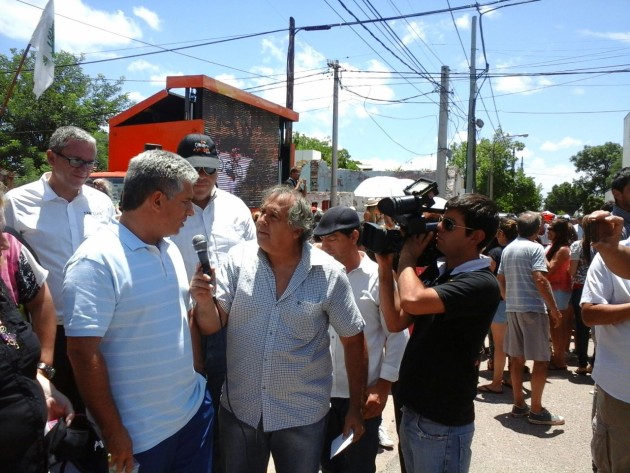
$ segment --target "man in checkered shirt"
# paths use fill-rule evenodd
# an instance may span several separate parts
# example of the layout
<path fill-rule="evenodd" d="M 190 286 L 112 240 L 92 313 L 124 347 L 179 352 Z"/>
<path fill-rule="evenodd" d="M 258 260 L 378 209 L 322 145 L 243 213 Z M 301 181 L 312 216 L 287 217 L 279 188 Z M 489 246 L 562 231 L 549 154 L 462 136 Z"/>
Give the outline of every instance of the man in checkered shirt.
<path fill-rule="evenodd" d="M 272 188 L 266 193 L 256 225 L 257 241 L 242 243 L 231 249 L 216 278 L 215 289 L 209 283 L 210 278 L 197 271 L 191 283 L 191 294 L 196 302 L 193 317 L 203 334 L 213 333 L 227 323 L 227 373 L 220 406 L 220 434 L 226 473 L 265 473 L 271 453 L 277 473 L 317 473 L 323 444 L 332 382 L 332 367 L 328 329 L 330 323 L 342 339 L 349 383 L 350 407 L 345 420 L 344 435 L 352 433 L 356 442 L 364 432 L 361 408 L 364 404 L 367 373 L 367 356 L 363 331 L 365 324 L 356 305 L 348 279 L 342 266 L 331 257 L 309 243 L 313 225 L 310 205 L 298 192 L 283 185 Z"/>

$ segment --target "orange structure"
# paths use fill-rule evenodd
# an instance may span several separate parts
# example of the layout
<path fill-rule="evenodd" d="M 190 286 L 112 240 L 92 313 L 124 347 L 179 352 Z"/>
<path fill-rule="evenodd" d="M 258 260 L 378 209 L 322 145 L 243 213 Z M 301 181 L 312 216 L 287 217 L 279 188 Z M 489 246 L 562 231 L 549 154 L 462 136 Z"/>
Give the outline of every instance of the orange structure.
<path fill-rule="evenodd" d="M 125 171 L 131 158 L 146 149 L 159 148 L 175 152 L 181 138 L 188 133 L 202 133 L 211 136 L 215 141 L 223 167 L 219 172 L 218 183 L 219 187 L 239 195 L 251 208 L 258 205 L 261 191 L 268 186 L 278 183 L 288 172 L 293 160 L 293 151 L 285 145 L 284 134 L 287 123 L 298 121 L 299 116 L 296 112 L 209 77 L 201 75 L 167 77 L 165 89 L 144 100 L 109 120 L 110 131 L 109 150 L 109 171 Z M 174 93 L 171 89 L 183 89 L 183 95 Z"/>

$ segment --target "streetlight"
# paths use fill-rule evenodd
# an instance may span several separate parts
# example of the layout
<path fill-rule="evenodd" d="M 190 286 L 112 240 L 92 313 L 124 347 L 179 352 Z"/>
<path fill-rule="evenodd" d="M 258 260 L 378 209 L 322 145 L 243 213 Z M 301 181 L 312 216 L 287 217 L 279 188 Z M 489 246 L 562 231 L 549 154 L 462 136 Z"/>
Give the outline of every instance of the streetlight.
<path fill-rule="evenodd" d="M 494 198 L 493 192 L 494 182 L 494 169 L 495 151 L 496 139 L 497 138 L 493 139 L 493 144 L 491 154 L 491 167 L 490 172 L 488 178 L 488 195 L 491 200 Z M 501 135 L 500 138 L 502 139 L 522 137 L 525 138 L 529 136 L 528 134 L 511 134 L 513 135 L 507 134 L 509 135 Z M 513 159 L 515 154 L 515 150 L 513 148 Z"/>

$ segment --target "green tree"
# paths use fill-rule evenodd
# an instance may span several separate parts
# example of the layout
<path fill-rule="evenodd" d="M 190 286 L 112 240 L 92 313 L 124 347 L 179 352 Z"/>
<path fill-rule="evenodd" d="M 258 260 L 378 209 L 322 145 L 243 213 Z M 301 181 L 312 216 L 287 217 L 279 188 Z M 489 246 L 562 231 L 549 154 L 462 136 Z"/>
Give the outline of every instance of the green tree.
<path fill-rule="evenodd" d="M 95 78 L 85 74 L 79 64 L 83 58 L 64 52 L 55 54 L 55 77 L 53 83 L 37 101 L 33 93 L 33 77 L 34 53 L 29 56 L 18 79 L 4 116 L 0 120 L 0 170 L 15 174 L 15 184 L 20 184 L 38 179 L 43 172 L 49 169 L 45 155 L 50 136 L 55 129 L 64 125 L 74 125 L 84 129 L 94 135 L 99 142 L 99 162 L 107 164 L 107 156 L 101 153 L 108 148 L 101 142 L 108 137 L 103 130 L 107 125 L 108 119 L 129 107 L 131 103 L 126 94 L 121 93 L 122 87 L 122 79 L 112 83 L 100 74 Z M 0 70 L 6 72 L 0 75 L 0 93 L 5 97 L 23 52 L 12 49 L 10 56 L 0 54 Z"/>
<path fill-rule="evenodd" d="M 502 211 L 516 213 L 526 210 L 538 210 L 542 205 L 541 186 L 536 184 L 534 179 L 525 175 L 521 169 L 517 169 L 517 159 L 514 152 L 524 149 L 524 144 L 504 135 L 501 130 L 498 130 L 492 140 L 482 139 L 476 148 L 476 161 L 475 178 L 476 192 L 491 196 L 497 203 Z M 449 165 L 457 165 L 461 170 L 466 170 L 467 148 L 467 142 L 452 145 Z"/>
<path fill-rule="evenodd" d="M 553 186 L 551 190 L 547 195 L 545 202 L 545 208 L 554 213 L 567 213 L 571 215 L 576 211 L 582 208 L 584 203 L 584 199 L 582 189 L 580 186 L 567 182 L 566 182 Z"/>
<path fill-rule="evenodd" d="M 330 167 L 332 164 L 332 146 L 331 139 L 321 140 L 301 134 L 297 132 L 293 132 L 293 142 L 295 145 L 296 150 L 313 150 L 320 151 L 323 159 Z M 351 159 L 350 153 L 345 149 L 338 149 L 337 154 L 338 168 L 343 169 L 360 170 L 359 166 L 360 162 Z"/>
<path fill-rule="evenodd" d="M 576 180 L 575 184 L 581 188 L 584 200 L 589 195 L 594 195 L 603 199 L 605 194 L 610 188 L 611 176 L 621 168 L 623 151 L 622 146 L 616 143 L 606 142 L 605 144 L 597 146 L 585 146 L 583 150 L 570 158 L 578 173 L 584 173 L 584 176 Z"/>

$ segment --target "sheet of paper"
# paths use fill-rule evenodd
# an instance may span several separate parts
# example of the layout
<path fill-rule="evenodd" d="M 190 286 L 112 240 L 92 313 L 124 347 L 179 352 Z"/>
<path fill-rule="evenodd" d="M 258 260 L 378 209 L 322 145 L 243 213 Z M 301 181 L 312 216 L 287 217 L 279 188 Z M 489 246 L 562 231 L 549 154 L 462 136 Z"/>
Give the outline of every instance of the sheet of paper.
<path fill-rule="evenodd" d="M 343 434 L 340 435 L 332 441 L 331 446 L 331 453 L 330 457 L 331 459 L 336 455 L 342 451 L 348 446 L 352 443 L 353 437 L 352 431 L 347 438 L 344 438 Z"/>

